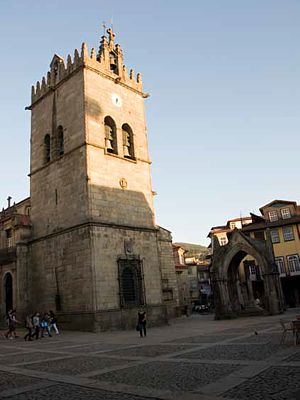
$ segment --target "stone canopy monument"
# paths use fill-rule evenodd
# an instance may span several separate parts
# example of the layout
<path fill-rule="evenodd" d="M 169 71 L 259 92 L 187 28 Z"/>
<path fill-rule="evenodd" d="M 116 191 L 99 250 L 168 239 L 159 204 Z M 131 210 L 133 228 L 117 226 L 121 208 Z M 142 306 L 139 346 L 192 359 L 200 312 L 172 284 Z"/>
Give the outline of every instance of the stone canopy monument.
<path fill-rule="evenodd" d="M 284 304 L 282 291 L 278 269 L 275 263 L 271 240 L 269 231 L 266 240 L 259 240 L 251 238 L 247 236 L 236 228 L 228 237 L 228 243 L 222 247 L 219 243 L 217 237 L 213 237 L 213 260 L 211 270 L 212 286 L 213 284 L 215 307 L 215 319 L 226 319 L 235 318 L 242 315 L 258 315 L 263 312 L 272 315 L 282 313 L 284 309 Z M 246 307 L 241 307 L 241 295 L 239 291 L 238 271 L 240 263 L 247 254 L 256 260 L 261 271 L 261 277 L 264 289 L 264 310 L 256 306 L 252 292 L 248 300 L 249 302 Z"/>
<path fill-rule="evenodd" d="M 31 121 L 30 198 L 25 201 L 28 208 L 26 223 L 26 234 L 21 240 L 17 234 L 22 225 L 12 226 L 17 251 L 8 259 L 3 261 L 2 278 L 8 273 L 11 278 L 11 302 L 21 313 L 53 309 L 69 328 L 99 331 L 106 329 L 131 327 L 135 325 L 137 309 L 142 306 L 146 309 L 149 319 L 153 324 L 166 322 L 168 316 L 175 316 L 178 303 L 178 293 L 170 232 L 155 225 L 150 166 L 144 104 L 148 94 L 143 92 L 141 74 L 136 75 L 132 69 L 128 72 L 123 62 L 123 53 L 119 44 L 115 44 L 113 31 L 109 28 L 106 35 L 102 36 L 98 51 L 83 44 L 80 53 L 76 49 L 73 58 L 69 55 L 66 62 L 59 55 L 54 55 L 47 75 L 32 88 Z M 22 201 L 22 207 L 17 204 L 11 214 L 21 216 L 25 213 Z M 7 304 L 2 304 L 2 312 L 7 308 Z"/>

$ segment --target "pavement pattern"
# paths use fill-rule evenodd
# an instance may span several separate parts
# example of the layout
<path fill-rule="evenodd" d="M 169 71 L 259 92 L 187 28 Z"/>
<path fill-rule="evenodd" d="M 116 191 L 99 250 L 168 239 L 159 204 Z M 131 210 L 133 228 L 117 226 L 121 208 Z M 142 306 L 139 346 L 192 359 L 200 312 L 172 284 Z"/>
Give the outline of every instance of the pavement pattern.
<path fill-rule="evenodd" d="M 12 340 L 0 337 L 0 399 L 21 400 L 64 399 L 151 400 L 155 399 L 170 400 L 214 400 L 218 399 L 289 400 L 300 400 L 300 345 L 294 346 L 292 336 L 288 336 L 284 344 L 280 343 L 282 333 L 279 320 L 290 321 L 300 314 L 300 310 L 293 309 L 280 316 L 242 318 L 229 321 L 214 321 L 213 315 L 193 315 L 172 320 L 168 326 L 149 328 L 147 337 L 141 339 L 136 331 L 108 332 L 96 334 L 92 333 L 63 331 L 61 335 L 25 343 L 22 337 Z"/>

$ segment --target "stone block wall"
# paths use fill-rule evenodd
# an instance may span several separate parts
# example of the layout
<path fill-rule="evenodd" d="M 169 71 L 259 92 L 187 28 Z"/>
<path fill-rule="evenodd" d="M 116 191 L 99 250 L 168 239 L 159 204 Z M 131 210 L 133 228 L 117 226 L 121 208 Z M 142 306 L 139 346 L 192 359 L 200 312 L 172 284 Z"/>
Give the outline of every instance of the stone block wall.
<path fill-rule="evenodd" d="M 58 126 L 62 126 L 64 130 L 64 144 L 66 153 L 83 144 L 84 140 L 84 110 L 83 81 L 83 70 L 80 69 L 61 84 L 55 87 L 31 106 L 32 111 L 31 118 L 31 162 L 30 167 L 31 173 L 41 168 L 45 165 L 43 147 L 45 134 L 51 135 L 51 147 L 55 146 L 53 135 L 55 135 Z M 51 159 L 56 158 L 51 150 Z"/>
<path fill-rule="evenodd" d="M 156 230 L 128 229 L 113 226 L 109 227 L 93 226 L 92 231 L 92 236 L 94 276 L 94 281 L 96 288 L 95 307 L 95 311 L 111 310 L 120 308 L 119 286 L 118 275 L 118 260 L 127 258 L 125 251 L 125 241 L 131 241 L 132 257 L 137 257 L 141 260 L 144 279 L 145 295 L 146 304 L 158 306 L 162 304 L 161 289 L 161 281 L 160 266 L 156 236 Z"/>
<path fill-rule="evenodd" d="M 116 330 L 134 330 L 137 323 L 137 318 L 138 308 L 132 308 L 128 309 L 118 309 L 94 312 L 76 313 L 77 312 L 69 313 L 58 313 L 58 318 L 60 326 L 64 329 L 98 332 Z M 162 305 L 155 306 L 153 305 L 148 305 L 144 307 L 147 315 L 147 327 L 159 326 L 167 323 L 168 319 L 166 306 Z"/>
<path fill-rule="evenodd" d="M 120 308 L 118 269 L 118 260 L 126 258 L 125 241 L 131 242 L 132 256 L 140 258 L 142 265 L 145 293 L 146 309 L 151 326 L 167 322 L 167 314 L 166 309 L 162 302 L 162 295 L 161 276 L 157 237 L 157 230 L 128 229 L 112 226 L 100 226 L 92 223 L 77 229 L 71 229 L 63 233 L 50 235 L 45 238 L 31 242 L 28 274 L 29 286 L 28 310 L 32 313 L 36 310 L 43 311 L 51 309 L 55 310 L 55 297 L 59 292 L 61 299 L 61 310 L 58 310 L 59 319 L 66 328 L 98 331 L 112 329 L 129 329 L 135 327 L 138 308 Z"/>
<path fill-rule="evenodd" d="M 86 221 L 88 212 L 88 205 L 86 199 L 87 195 L 87 191 L 85 167 L 85 153 L 84 148 L 80 148 L 71 154 L 67 154 L 59 160 L 45 168 L 39 171 L 31 177 L 31 195 L 32 202 L 31 213 L 31 217 L 33 228 L 33 237 L 38 238 L 52 233 L 56 231 L 77 225 Z"/>
<path fill-rule="evenodd" d="M 16 270 L 15 274 L 16 284 L 14 288 L 15 292 L 15 306 L 17 309 L 17 317 L 20 321 L 24 321 L 28 306 L 28 282 L 29 284 L 28 275 L 28 266 L 29 256 L 28 258 L 29 250 L 27 244 L 23 243 L 24 244 L 19 243 L 17 246 L 17 253 Z"/>
<path fill-rule="evenodd" d="M 80 228 L 67 230 L 62 233 L 50 235 L 48 237 L 32 242 L 30 247 L 29 276 L 30 287 L 29 292 L 29 308 L 33 311 L 37 309 L 43 311 L 51 309 L 55 310 L 57 293 L 60 295 L 62 312 L 89 312 L 93 311 L 93 301 L 94 287 L 91 264 L 91 250 L 90 231 L 87 225 Z"/>
<path fill-rule="evenodd" d="M 36 239 L 60 229 L 76 225 L 86 220 L 87 212 L 87 182 L 85 140 L 84 120 L 83 75 L 83 71 L 79 70 L 61 85 L 49 92 L 42 98 L 32 105 L 31 152 L 31 180 L 30 184 L 31 202 L 31 218 L 33 226 L 33 234 Z M 63 126 L 64 142 L 64 155 L 55 154 L 57 126 Z M 44 138 L 47 133 L 51 138 L 51 162 L 45 163 L 45 153 Z"/>
<path fill-rule="evenodd" d="M 172 247 L 172 239 L 171 234 L 169 231 L 159 227 L 158 238 L 158 243 L 161 271 L 163 294 L 163 304 L 165 304 L 167 308 L 168 316 L 171 318 L 180 315 L 179 302 L 178 286 Z"/>
<path fill-rule="evenodd" d="M 87 166 L 87 172 L 89 180 L 89 198 L 91 217 L 96 221 L 114 224 L 153 228 L 154 222 L 153 198 L 148 147 L 148 143 L 144 107 L 144 100 L 140 94 L 123 85 L 116 83 L 96 72 L 86 68 L 84 72 L 84 83 L 86 118 Z M 106 116 L 112 117 L 116 125 L 118 155 L 107 152 L 105 146 L 105 131 L 104 120 Z M 128 159 L 124 157 L 122 125 L 127 123 L 131 128 L 133 133 L 134 153 L 135 159 Z M 121 181 L 125 182 L 125 187 L 121 187 Z M 120 102 L 115 103 L 116 96 Z"/>
<path fill-rule="evenodd" d="M 105 186 L 89 185 L 89 198 L 91 218 L 94 222 L 104 223 L 108 224 L 141 228 L 154 229 L 154 217 L 153 212 L 142 191 L 134 190 L 130 190 L 130 186 L 135 174 L 129 175 L 128 173 L 128 188 L 124 190 L 120 188 L 112 188 Z M 126 174 L 119 171 L 112 171 L 109 177 L 110 181 L 115 183 L 118 185 L 120 179 Z"/>

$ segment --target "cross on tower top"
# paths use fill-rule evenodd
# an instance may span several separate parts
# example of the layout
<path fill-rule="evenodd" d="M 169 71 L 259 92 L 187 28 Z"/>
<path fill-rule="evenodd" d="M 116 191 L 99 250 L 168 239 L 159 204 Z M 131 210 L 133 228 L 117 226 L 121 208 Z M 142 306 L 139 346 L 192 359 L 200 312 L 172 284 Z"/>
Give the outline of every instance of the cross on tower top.
<path fill-rule="evenodd" d="M 109 37 L 109 43 L 110 47 L 114 48 L 114 43 L 115 35 L 112 29 L 113 28 L 109 28 L 108 30 L 107 28 L 107 32 Z"/>

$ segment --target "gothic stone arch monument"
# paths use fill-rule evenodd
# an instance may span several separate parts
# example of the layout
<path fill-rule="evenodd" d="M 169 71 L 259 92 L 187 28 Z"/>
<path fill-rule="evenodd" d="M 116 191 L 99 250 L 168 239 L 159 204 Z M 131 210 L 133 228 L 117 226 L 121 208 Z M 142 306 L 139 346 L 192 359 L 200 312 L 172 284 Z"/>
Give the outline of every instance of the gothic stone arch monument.
<path fill-rule="evenodd" d="M 211 273 L 215 304 L 215 319 L 221 319 L 236 318 L 242 314 L 242 310 L 238 290 L 238 270 L 240 263 L 246 255 L 252 256 L 258 264 L 260 269 L 264 287 L 265 301 L 264 308 L 266 313 L 272 315 L 282 313 L 284 309 L 282 290 L 279 275 L 275 261 L 269 232 L 267 232 L 267 240 L 259 240 L 248 237 L 239 230 L 235 229 L 228 237 L 228 242 L 225 246 L 220 246 L 218 239 L 214 237 L 213 247 L 214 249 Z"/>

